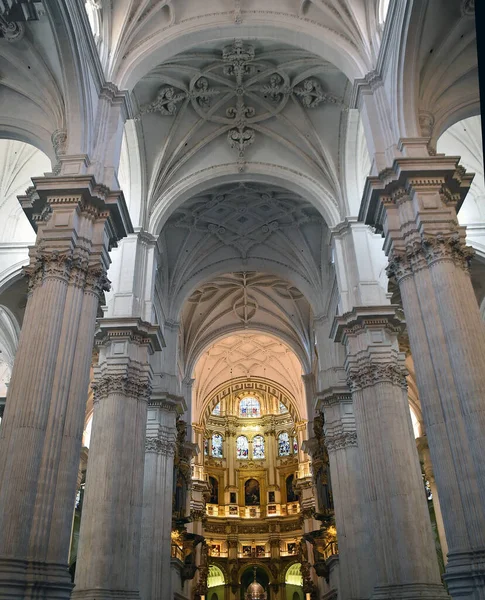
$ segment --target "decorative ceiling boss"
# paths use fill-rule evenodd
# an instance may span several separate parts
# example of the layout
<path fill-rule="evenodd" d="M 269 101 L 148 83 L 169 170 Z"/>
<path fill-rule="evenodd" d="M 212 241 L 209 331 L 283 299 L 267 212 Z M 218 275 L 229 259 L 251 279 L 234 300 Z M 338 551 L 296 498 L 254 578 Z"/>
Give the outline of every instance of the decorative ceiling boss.
<path fill-rule="evenodd" d="M 289 101 L 298 99 L 304 108 L 312 109 L 324 104 L 334 104 L 346 109 L 341 98 L 323 90 L 321 83 L 312 76 L 302 80 L 297 74 L 292 76 L 287 72 L 292 65 L 278 66 L 272 61 L 258 57 L 254 46 L 235 39 L 232 44 L 224 47 L 220 59 L 210 64 L 191 78 L 187 87 L 180 81 L 180 87 L 166 83 L 159 89 L 155 99 L 141 108 L 140 115 L 151 113 L 159 113 L 165 116 L 174 116 L 181 106 L 190 104 L 199 117 L 205 121 L 218 124 L 227 135 L 228 144 L 238 152 L 239 159 L 243 159 L 246 148 L 254 143 L 259 124 L 281 113 Z"/>

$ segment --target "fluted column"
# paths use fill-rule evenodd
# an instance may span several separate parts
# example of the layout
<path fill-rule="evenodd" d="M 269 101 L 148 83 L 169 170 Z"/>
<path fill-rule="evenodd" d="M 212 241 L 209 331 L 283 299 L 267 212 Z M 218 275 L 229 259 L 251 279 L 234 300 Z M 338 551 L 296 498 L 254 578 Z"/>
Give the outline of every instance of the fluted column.
<path fill-rule="evenodd" d="M 324 422 L 325 442 L 329 457 L 339 550 L 339 572 L 340 578 L 339 597 L 343 600 L 370 598 L 374 585 L 372 559 L 369 546 L 373 524 L 365 508 L 362 477 L 362 468 L 351 393 L 345 390 L 329 390 L 321 396 L 321 404 L 324 414 Z"/>
<path fill-rule="evenodd" d="M 161 348 L 158 328 L 137 319 L 104 319 L 101 323 L 98 333 L 100 353 L 98 366 L 94 369 L 94 409 L 89 463 L 87 473 L 74 592 L 72 598 L 87 600 L 110 600 L 114 598 L 139 599 L 139 564 L 147 410 L 151 389 L 151 368 L 148 361 L 151 353 Z"/>
<path fill-rule="evenodd" d="M 148 404 L 147 433 L 145 445 L 145 459 L 140 570 L 140 595 L 143 600 L 164 600 L 172 597 L 171 588 L 171 545 L 174 453 L 177 434 L 176 423 L 176 415 L 182 413 L 185 407 L 182 399 L 164 397 L 157 399 L 152 397 Z"/>
<path fill-rule="evenodd" d="M 426 436 L 421 437 L 416 439 L 418 451 L 423 462 L 423 469 L 427 480 L 429 484 L 432 495 L 432 499 L 439 539 L 443 556 L 444 563 L 446 566 L 447 558 L 448 548 L 439 498 L 430 455 L 429 447 Z"/>
<path fill-rule="evenodd" d="M 465 229 L 457 225 L 456 208 L 467 192 L 471 179 L 458 164 L 457 157 L 438 156 L 412 160 L 400 159 L 379 178 L 369 178 L 360 217 L 381 228 L 385 236 L 384 248 L 390 259 L 388 273 L 399 285 L 415 367 L 424 420 L 440 501 L 448 545 L 448 560 L 445 577 L 451 595 L 455 598 L 485 598 L 485 327 L 480 314 L 468 271 L 471 249 L 465 246 Z"/>
<path fill-rule="evenodd" d="M 394 306 L 373 308 L 361 307 L 335 319 L 334 339 L 344 341 L 347 354 L 345 365 L 352 394 L 358 442 L 362 460 L 362 493 L 371 513 L 372 535 L 370 551 L 374 561 L 376 580 L 371 598 L 447 598 L 441 583 L 433 537 L 408 405 L 403 354 L 399 352 L 397 338 L 401 325 Z"/>
<path fill-rule="evenodd" d="M 83 425 L 88 389 L 96 315 L 100 298 L 107 285 L 106 272 L 109 262 L 108 249 L 132 227 L 124 218 L 124 202 L 121 192 L 113 193 L 97 185 L 91 176 L 35 178 L 28 196 L 18 198 L 37 229 L 36 245 L 30 249 L 30 265 L 25 269 L 30 278 L 29 295 L 10 385 L 0 439 L 0 597 L 5 600 L 30 597 L 54 599 L 69 598 L 72 586 L 68 569 L 68 557 Z"/>

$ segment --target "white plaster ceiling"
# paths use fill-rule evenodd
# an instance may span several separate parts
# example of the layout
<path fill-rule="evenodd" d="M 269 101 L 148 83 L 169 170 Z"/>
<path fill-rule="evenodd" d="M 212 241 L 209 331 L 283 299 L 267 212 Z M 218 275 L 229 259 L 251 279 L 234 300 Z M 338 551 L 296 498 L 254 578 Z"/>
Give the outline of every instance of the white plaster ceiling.
<path fill-rule="evenodd" d="M 183 352 L 186 359 L 187 369 L 191 372 L 191 367 L 205 348 L 221 335 L 236 331 L 249 329 L 270 333 L 285 341 L 297 354 L 306 371 L 310 372 L 313 358 L 312 313 L 310 305 L 299 290 L 287 282 L 275 276 L 262 273 L 248 272 L 227 274 L 217 277 L 197 288 L 189 297 L 185 304 L 182 318 L 183 334 Z"/>
<path fill-rule="evenodd" d="M 338 204 L 342 197 L 338 163 L 339 159 L 341 116 L 346 110 L 345 97 L 348 81 L 344 74 L 332 65 L 313 54 L 279 43 L 263 40 L 234 40 L 223 43 L 207 43 L 172 58 L 154 69 L 135 86 L 134 93 L 138 104 L 147 170 L 149 211 L 153 210 L 172 187 L 198 173 L 220 164 L 232 164 L 237 172 L 244 172 L 254 164 L 273 164 L 302 173 L 307 177 L 317 179 L 326 191 L 329 201 Z"/>
<path fill-rule="evenodd" d="M 157 285 L 165 317 L 178 322 L 184 301 L 200 286 L 225 273 L 254 271 L 268 273 L 287 282 L 304 294 L 317 314 L 325 304 L 325 285 L 329 271 L 328 241 L 329 231 L 317 210 L 301 197 L 282 189 L 255 183 L 246 184 L 240 183 L 218 187 L 188 201 L 174 213 L 163 229 L 158 243 L 161 254 Z"/>
<path fill-rule="evenodd" d="M 307 415 L 302 378 L 302 366 L 295 354 L 287 345 L 273 336 L 252 331 L 248 331 L 227 336 L 216 341 L 201 355 L 194 369 L 194 382 L 193 389 L 194 415 L 198 415 L 202 409 L 204 402 L 211 391 L 226 382 L 239 377 L 262 377 L 276 382 L 288 390 L 295 398 L 300 415 Z"/>

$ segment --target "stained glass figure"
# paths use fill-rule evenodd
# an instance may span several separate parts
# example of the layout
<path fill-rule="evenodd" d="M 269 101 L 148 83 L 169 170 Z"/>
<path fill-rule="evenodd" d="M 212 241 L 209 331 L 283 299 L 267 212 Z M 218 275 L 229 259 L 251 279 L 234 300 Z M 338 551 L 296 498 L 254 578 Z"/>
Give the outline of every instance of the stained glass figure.
<path fill-rule="evenodd" d="M 218 434 L 214 434 L 212 437 L 212 456 L 216 458 L 222 458 L 223 456 L 223 440 L 222 435 Z"/>
<path fill-rule="evenodd" d="M 258 435 L 253 438 L 253 459 L 264 459 L 265 457 L 264 437 L 260 435 Z"/>
<path fill-rule="evenodd" d="M 298 441 L 296 436 L 294 437 L 293 438 L 293 453 L 298 453 Z"/>
<path fill-rule="evenodd" d="M 248 439 L 244 436 L 239 436 L 236 440 L 236 448 L 237 458 L 240 459 L 248 459 L 249 449 Z"/>
<path fill-rule="evenodd" d="M 209 440 L 210 439 L 206 438 L 204 440 L 204 455 L 207 456 L 208 456 L 209 452 Z"/>
<path fill-rule="evenodd" d="M 279 434 L 278 439 L 278 452 L 279 456 L 286 456 L 290 455 L 290 445 L 289 436 L 287 432 L 283 432 Z"/>
<path fill-rule="evenodd" d="M 286 407 L 284 403 L 280 402 L 279 406 L 279 410 L 280 414 L 284 414 L 288 412 L 288 408 Z"/>
<path fill-rule="evenodd" d="M 260 403 L 259 400 L 253 397 L 247 397 L 240 400 L 239 406 L 239 413 L 240 417 L 250 417 L 254 418 L 262 416 L 261 415 Z"/>
<path fill-rule="evenodd" d="M 219 416 L 220 416 L 221 412 L 221 409 L 220 402 L 213 408 L 212 413 L 212 415 Z"/>

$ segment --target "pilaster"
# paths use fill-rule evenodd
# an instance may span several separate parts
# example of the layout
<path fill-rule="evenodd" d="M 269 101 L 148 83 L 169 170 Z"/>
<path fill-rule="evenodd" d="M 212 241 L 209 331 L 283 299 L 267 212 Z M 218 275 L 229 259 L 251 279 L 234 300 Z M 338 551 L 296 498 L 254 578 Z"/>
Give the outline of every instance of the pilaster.
<path fill-rule="evenodd" d="M 394 306 L 358 307 L 344 316 L 335 318 L 333 333 L 334 339 L 345 343 L 347 355 L 345 366 L 352 395 L 358 443 L 362 459 L 362 492 L 372 524 L 371 553 L 375 562 L 375 585 L 371 598 L 378 598 L 446 598 L 446 594 L 441 584 L 433 538 L 408 406 L 403 353 L 399 352 L 397 337 L 403 326 Z"/>
<path fill-rule="evenodd" d="M 87 473 L 76 576 L 73 598 L 87 600 L 99 600 L 116 598 L 139 599 L 139 563 L 142 511 L 147 405 L 151 395 L 152 374 L 148 359 L 155 350 L 160 350 L 160 338 L 157 328 L 138 319 L 106 320 L 100 322 L 97 338 L 100 353 L 98 366 L 94 369 L 94 410 L 89 463 Z"/>
<path fill-rule="evenodd" d="M 109 285 L 106 275 L 111 247 L 132 228 L 122 194 L 97 185 L 92 176 L 66 177 L 33 178 L 33 186 L 19 200 L 37 232 L 36 245 L 30 248 L 30 264 L 25 270 L 30 279 L 28 300 L 15 363 L 9 388 L 9 402 L 6 408 L 0 443 L 0 596 L 5 599 L 24 598 L 34 589 L 37 598 L 69 598 L 72 586 L 67 564 L 84 416 L 87 396 L 96 316 L 100 299 Z"/>

